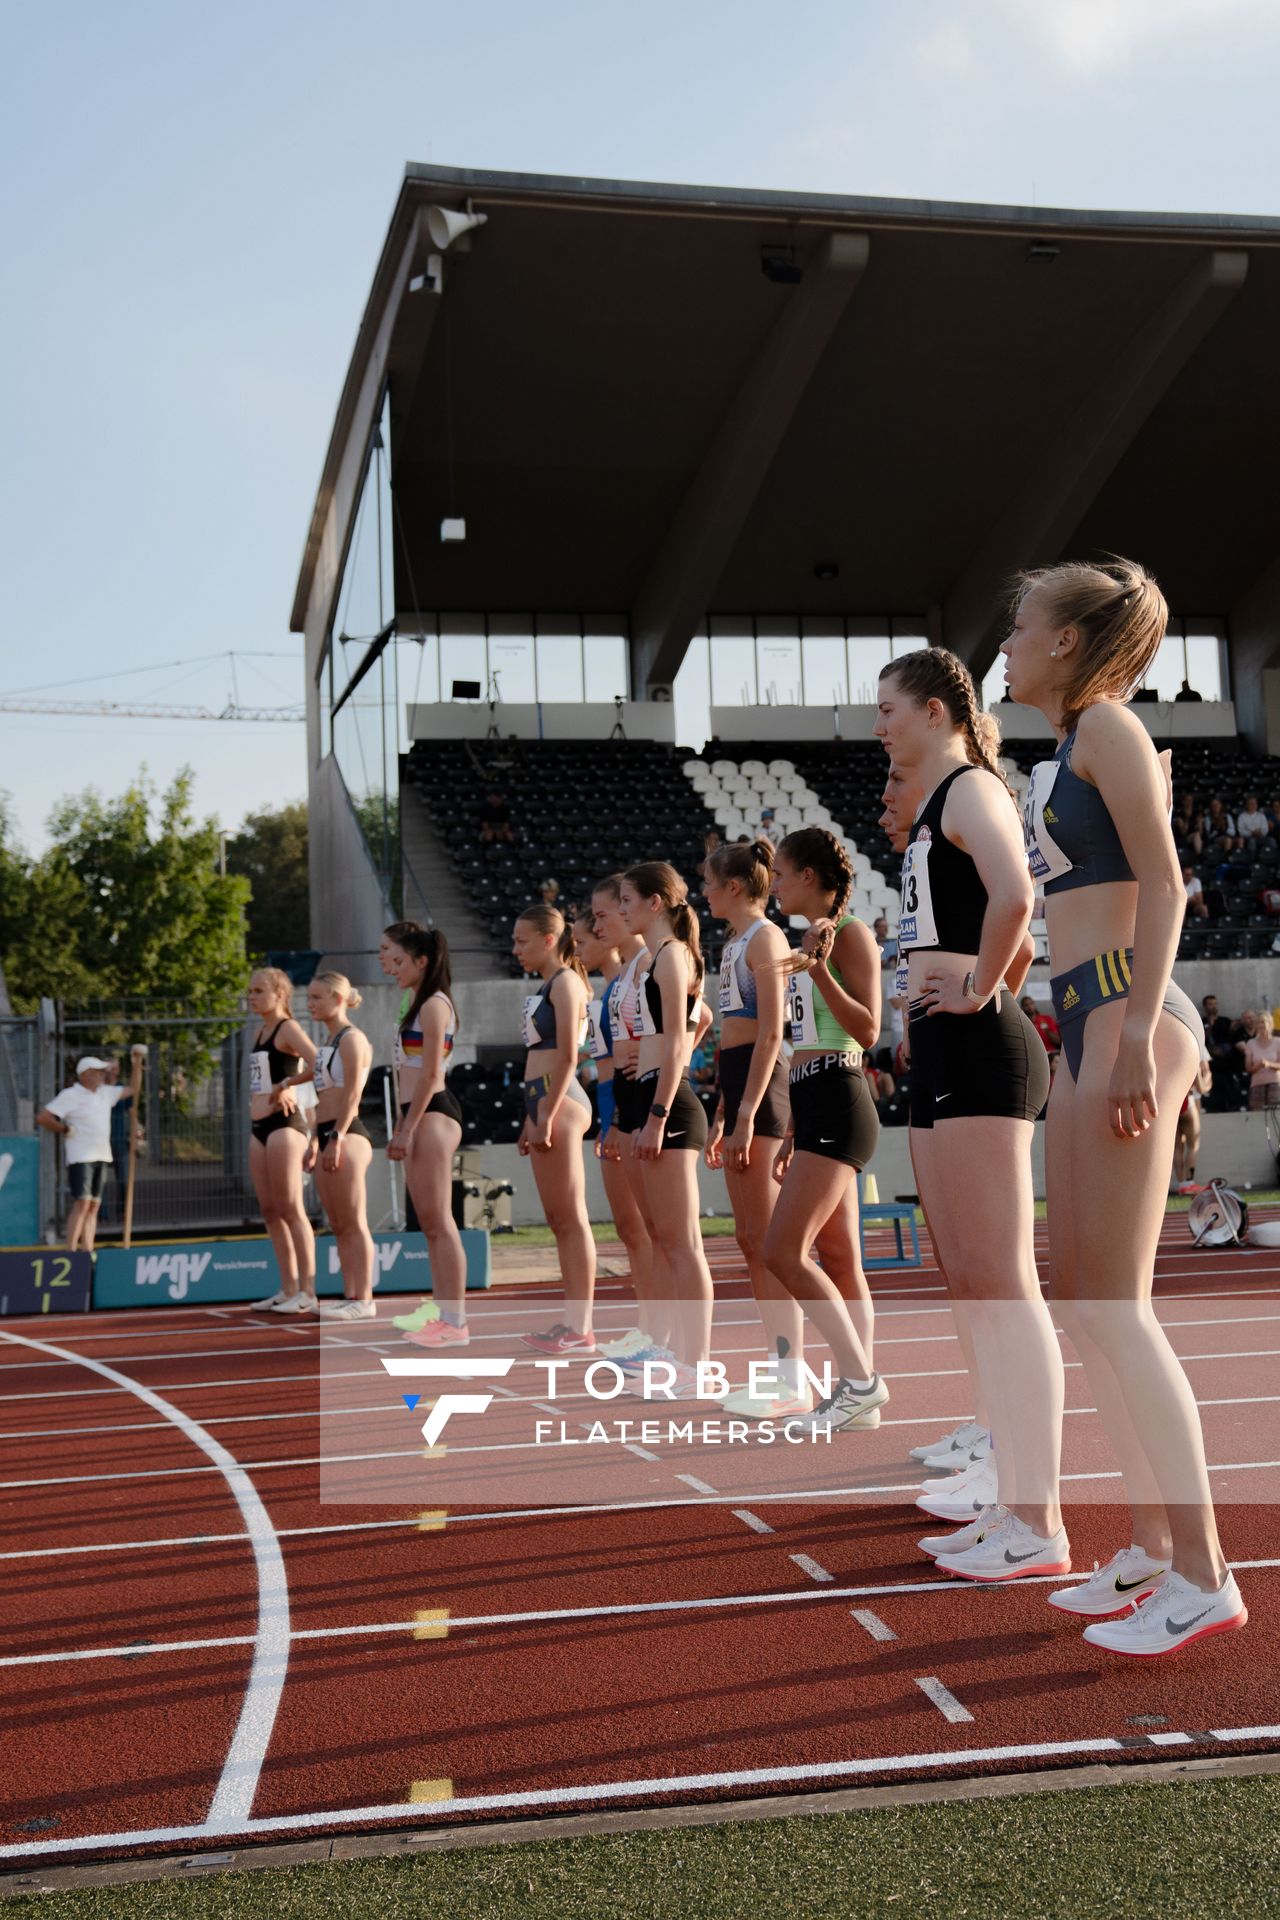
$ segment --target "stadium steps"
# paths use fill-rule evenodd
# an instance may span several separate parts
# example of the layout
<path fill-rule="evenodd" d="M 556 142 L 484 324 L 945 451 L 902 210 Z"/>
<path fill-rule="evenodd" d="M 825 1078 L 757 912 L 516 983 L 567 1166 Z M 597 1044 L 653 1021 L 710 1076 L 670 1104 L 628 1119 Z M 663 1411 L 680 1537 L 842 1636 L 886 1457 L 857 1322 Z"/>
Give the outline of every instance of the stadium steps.
<path fill-rule="evenodd" d="M 401 829 L 404 864 L 404 906 L 406 917 L 441 926 L 449 941 L 454 977 L 460 980 L 505 979 L 508 975 L 504 953 L 497 951 L 482 917 L 473 909 L 456 875 L 447 850 L 418 791 L 407 779 L 401 786 Z"/>

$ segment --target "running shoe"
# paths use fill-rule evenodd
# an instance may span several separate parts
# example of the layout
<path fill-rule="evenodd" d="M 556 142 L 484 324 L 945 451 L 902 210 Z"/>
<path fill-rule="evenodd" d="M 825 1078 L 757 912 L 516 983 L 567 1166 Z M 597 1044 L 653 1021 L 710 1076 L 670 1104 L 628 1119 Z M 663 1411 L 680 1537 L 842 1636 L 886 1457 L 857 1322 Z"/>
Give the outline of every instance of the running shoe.
<path fill-rule="evenodd" d="M 969 1462 L 973 1448 L 979 1440 L 987 1438 L 986 1430 L 976 1422 L 970 1421 L 961 1424 L 938 1440 L 910 1449 L 909 1458 L 931 1467 L 939 1467 L 951 1463 L 960 1468 Z"/>
<path fill-rule="evenodd" d="M 617 1359 L 616 1363 L 625 1374 L 641 1373 L 646 1362 L 662 1362 L 675 1364 L 675 1355 L 669 1348 L 653 1343 L 648 1343 Z"/>
<path fill-rule="evenodd" d="M 594 1338 L 590 1332 L 581 1333 L 565 1323 L 557 1323 L 544 1332 L 527 1334 L 522 1337 L 524 1344 L 539 1353 L 551 1355 L 595 1355 L 597 1350 Z"/>
<path fill-rule="evenodd" d="M 991 1435 L 984 1430 L 962 1450 L 942 1450 L 932 1455 L 924 1463 L 933 1473 L 963 1471 L 986 1458 L 992 1450 Z"/>
<path fill-rule="evenodd" d="M 634 1328 L 612 1337 L 598 1347 L 602 1357 L 615 1360 L 629 1356 L 641 1348 L 652 1345 L 649 1338 L 640 1328 Z"/>
<path fill-rule="evenodd" d="M 314 1307 L 314 1296 L 300 1291 L 292 1295 L 279 1291 L 270 1298 L 254 1303 L 251 1310 L 257 1312 L 267 1311 L 284 1314 L 293 1314 L 309 1310 Z"/>
<path fill-rule="evenodd" d="M 438 1319 L 440 1309 L 432 1299 L 424 1299 L 415 1310 L 410 1313 L 393 1317 L 392 1324 L 397 1330 L 405 1333 L 416 1332 Z"/>
<path fill-rule="evenodd" d="M 813 1413 L 803 1420 L 802 1424 L 815 1435 L 829 1429 L 832 1433 L 867 1424 L 866 1416 L 886 1405 L 890 1397 L 888 1387 L 879 1374 L 874 1373 L 868 1386 L 860 1387 L 843 1378 L 837 1381 L 831 1395 L 819 1402 Z"/>
<path fill-rule="evenodd" d="M 939 1474 L 922 1481 L 920 1491 L 931 1494 L 951 1491 L 955 1486 L 958 1478 L 966 1477 L 982 1466 L 992 1464 L 993 1451 L 989 1445 L 968 1461 L 959 1463 L 951 1472 Z"/>
<path fill-rule="evenodd" d="M 376 1306 L 372 1300 L 345 1299 L 341 1301 L 320 1303 L 317 1310 L 321 1318 L 326 1320 L 357 1321 L 376 1319 Z"/>
<path fill-rule="evenodd" d="M 988 1529 L 998 1523 L 1007 1514 L 1007 1509 L 997 1503 L 984 1509 L 974 1520 L 950 1533 L 923 1537 L 917 1544 L 920 1550 L 929 1557 L 935 1559 L 942 1553 L 952 1554 L 962 1552 L 983 1540 Z"/>
<path fill-rule="evenodd" d="M 1245 1627 L 1249 1616 L 1233 1574 L 1229 1573 L 1220 1589 L 1206 1593 L 1172 1570 L 1165 1575 L 1156 1592 L 1142 1605 L 1120 1619 L 1097 1620 L 1084 1629 L 1083 1638 L 1090 1644 L 1115 1653 L 1139 1657 L 1166 1655 L 1205 1637 Z"/>
<path fill-rule="evenodd" d="M 404 1335 L 405 1340 L 425 1348 L 436 1349 L 448 1346 L 469 1346 L 470 1336 L 468 1326 L 457 1327 L 440 1318 Z"/>
<path fill-rule="evenodd" d="M 684 1400 L 714 1399 L 714 1394 L 710 1392 L 703 1393 L 699 1387 L 696 1366 L 676 1360 L 675 1365 L 675 1377 L 669 1384 L 669 1392 L 675 1400 Z M 657 1392 L 652 1398 L 658 1404 L 668 1396 Z"/>
<path fill-rule="evenodd" d="M 945 1492 L 922 1492 L 915 1503 L 918 1508 L 936 1518 L 959 1523 L 970 1521 L 998 1501 L 998 1483 L 994 1460 L 990 1458 L 977 1463 L 965 1474 L 952 1477 Z"/>
<path fill-rule="evenodd" d="M 1049 1604 L 1064 1612 L 1083 1616 L 1104 1617 L 1121 1613 L 1140 1603 L 1155 1591 L 1169 1572 L 1169 1562 L 1155 1560 L 1136 1544 L 1120 1550 L 1102 1567 L 1095 1562 L 1093 1574 L 1081 1583 L 1045 1596 Z"/>
<path fill-rule="evenodd" d="M 814 1404 L 812 1394 L 808 1388 L 801 1393 L 779 1382 L 775 1390 L 754 1394 L 746 1387 L 730 1393 L 721 1404 L 725 1413 L 760 1421 L 782 1419 L 812 1413 Z"/>
<path fill-rule="evenodd" d="M 1006 1582 L 1026 1577 L 1059 1575 L 1070 1571 L 1071 1561 L 1067 1535 L 1061 1526 L 1049 1539 L 1039 1535 L 1007 1511 L 1002 1520 L 984 1529 L 983 1536 L 967 1548 L 938 1555 L 935 1564 L 944 1572 L 971 1580 L 991 1583 Z"/>

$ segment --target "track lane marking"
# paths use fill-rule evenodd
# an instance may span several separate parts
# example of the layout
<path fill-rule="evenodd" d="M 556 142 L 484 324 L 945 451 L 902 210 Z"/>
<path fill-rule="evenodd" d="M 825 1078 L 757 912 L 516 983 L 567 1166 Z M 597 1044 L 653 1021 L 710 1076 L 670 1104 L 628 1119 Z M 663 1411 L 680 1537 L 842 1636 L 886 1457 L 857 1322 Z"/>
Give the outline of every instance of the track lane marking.
<path fill-rule="evenodd" d="M 918 1677 L 914 1683 L 939 1711 L 948 1722 L 955 1724 L 973 1722 L 974 1716 L 936 1676 Z"/>
<path fill-rule="evenodd" d="M 186 1413 L 94 1357 L 80 1355 L 0 1328 L 0 1339 L 54 1354 L 90 1369 L 137 1394 L 151 1408 L 167 1417 L 213 1464 L 207 1471 L 221 1472 L 242 1516 L 257 1572 L 258 1621 L 252 1640 L 253 1656 L 239 1716 L 202 1831 L 210 1834 L 238 1830 L 249 1816 L 280 1703 L 290 1651 L 290 1628 L 288 1582 L 281 1546 L 265 1506 L 243 1465 Z"/>
<path fill-rule="evenodd" d="M 782 1785 L 794 1782 L 858 1777 L 923 1769 L 953 1770 L 1011 1761 L 1061 1758 L 1075 1754 L 1130 1753 L 1118 1737 L 1101 1736 L 1090 1739 L 1038 1742 L 814 1762 L 806 1764 L 681 1775 L 528 1790 L 516 1793 L 466 1796 L 435 1804 L 434 1812 L 441 1817 L 536 1807 L 561 1807 L 601 1799 L 618 1800 L 658 1794 L 704 1792 L 727 1788 Z M 313 1828 L 423 1819 L 423 1805 L 411 1801 L 313 1811 L 248 1820 L 237 1830 L 248 1837 Z M 165 1843 L 205 1837 L 205 1827 L 173 1826 L 30 1842 L 0 1847 L 0 1858 L 46 1857 L 61 1853 Z M 1223 1744 L 1280 1741 L 1280 1724 L 1207 1730 L 1211 1739 Z"/>

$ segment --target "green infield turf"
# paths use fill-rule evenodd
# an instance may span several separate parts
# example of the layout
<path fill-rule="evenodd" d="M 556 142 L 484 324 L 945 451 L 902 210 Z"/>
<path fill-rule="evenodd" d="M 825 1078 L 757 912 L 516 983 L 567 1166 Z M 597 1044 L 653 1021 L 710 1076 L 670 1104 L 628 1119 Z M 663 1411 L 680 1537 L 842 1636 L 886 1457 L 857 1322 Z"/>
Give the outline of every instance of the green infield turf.
<path fill-rule="evenodd" d="M 902 1915 L 905 1920 L 1112 1920 L 1121 1915 L 1201 1920 L 1236 1915 L 1252 1920 L 1280 1913 L 1280 1776 L 1081 1789 L 1002 1798 L 428 1853 L 406 1858 L 341 1862 L 19 1897 L 5 1910 L 70 1920 L 341 1920 L 363 1915 L 388 1920 L 764 1920 L 861 1920 L 862 1916 Z"/>

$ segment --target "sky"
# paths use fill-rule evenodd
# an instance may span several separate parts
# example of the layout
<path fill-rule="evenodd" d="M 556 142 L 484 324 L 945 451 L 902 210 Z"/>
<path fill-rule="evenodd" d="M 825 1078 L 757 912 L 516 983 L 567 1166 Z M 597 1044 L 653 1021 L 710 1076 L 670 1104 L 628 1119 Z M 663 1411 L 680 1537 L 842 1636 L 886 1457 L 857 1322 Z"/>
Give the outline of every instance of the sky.
<path fill-rule="evenodd" d="M 51 698 L 160 698 L 220 707 L 232 689 L 226 651 L 243 650 L 236 677 L 242 702 L 275 706 L 302 700 L 301 640 L 287 629 L 304 536 L 355 331 L 407 161 L 646 180 L 1075 207 L 1280 214 L 1280 152 L 1274 134 L 1280 15 L 1272 0 L 814 0 L 649 0 L 645 6 L 369 0 L 358 10 L 331 0 L 225 0 L 217 7 L 72 1 L 8 12 L 0 90 L 0 224 L 6 283 L 0 306 L 0 570 L 7 606 L 0 645 L 0 696 L 38 687 Z M 38 851 L 53 803 L 90 785 L 117 794 L 144 767 L 159 784 L 190 763 L 198 812 L 233 830 L 248 809 L 303 796 L 306 783 L 302 726 L 0 715 L 0 781 L 25 844 Z"/>

